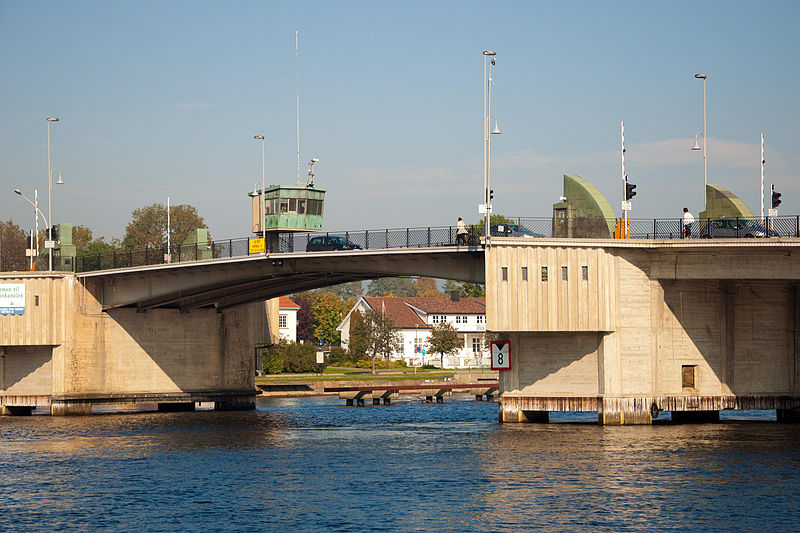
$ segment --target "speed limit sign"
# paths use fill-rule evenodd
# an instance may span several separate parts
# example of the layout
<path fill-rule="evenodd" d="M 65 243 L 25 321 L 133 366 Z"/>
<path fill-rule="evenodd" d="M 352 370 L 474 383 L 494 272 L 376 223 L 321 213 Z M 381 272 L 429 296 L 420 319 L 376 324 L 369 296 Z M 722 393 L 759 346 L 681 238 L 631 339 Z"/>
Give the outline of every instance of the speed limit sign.
<path fill-rule="evenodd" d="M 506 340 L 501 341 L 491 341 L 491 370 L 508 370 L 511 368 L 510 361 L 510 341 Z"/>

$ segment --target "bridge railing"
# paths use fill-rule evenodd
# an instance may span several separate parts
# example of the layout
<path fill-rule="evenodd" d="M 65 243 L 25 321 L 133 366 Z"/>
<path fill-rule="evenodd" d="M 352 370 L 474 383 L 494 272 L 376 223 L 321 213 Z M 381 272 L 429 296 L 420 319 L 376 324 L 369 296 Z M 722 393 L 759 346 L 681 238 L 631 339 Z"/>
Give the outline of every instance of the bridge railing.
<path fill-rule="evenodd" d="M 249 255 L 249 237 L 191 245 L 172 245 L 168 257 L 166 246 L 159 248 L 150 247 L 119 250 L 105 254 L 80 254 L 77 258 L 53 256 L 53 270 L 81 272 L 167 263 L 167 257 L 172 262 L 183 262 Z M 304 252 L 312 248 L 308 245 L 317 237 L 333 237 L 338 244 L 330 246 L 345 249 L 428 248 L 457 245 L 457 228 L 453 226 L 440 226 L 331 232 L 281 233 L 269 253 Z M 569 220 L 552 217 L 520 217 L 511 219 L 509 223 L 491 226 L 493 236 L 544 238 L 614 238 L 619 222 L 598 217 L 573 218 Z M 694 221 L 692 225 L 692 237 L 728 238 L 745 237 L 800 237 L 800 216 L 784 216 L 764 219 L 731 218 Z M 682 220 L 678 217 L 665 219 L 629 219 L 628 239 L 682 239 Z M 29 259 L 3 256 L 3 271 L 29 271 Z M 467 246 L 479 246 L 483 232 L 482 225 L 468 226 Z M 49 263 L 47 255 L 41 254 L 36 261 L 35 271 L 47 271 Z"/>

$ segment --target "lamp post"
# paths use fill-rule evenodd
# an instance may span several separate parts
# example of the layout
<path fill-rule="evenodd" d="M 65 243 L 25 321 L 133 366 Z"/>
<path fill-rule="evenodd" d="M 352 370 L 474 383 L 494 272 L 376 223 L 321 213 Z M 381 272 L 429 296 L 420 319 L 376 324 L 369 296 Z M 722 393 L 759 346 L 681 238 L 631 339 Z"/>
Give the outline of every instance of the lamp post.
<path fill-rule="evenodd" d="M 265 206 L 264 202 L 265 174 L 265 137 L 262 135 L 253 136 L 255 140 L 260 140 L 262 145 L 262 185 L 259 197 L 259 205 L 260 224 L 262 231 L 262 237 L 264 240 L 264 245 L 265 249 L 264 252 L 266 255 L 266 242 L 265 219 L 265 215 L 264 210 Z"/>
<path fill-rule="evenodd" d="M 703 140 L 702 151 L 703 151 L 704 173 L 704 177 L 703 200 L 704 210 L 707 210 L 707 193 L 706 191 L 708 182 L 707 177 L 707 111 L 706 88 L 706 83 L 707 75 L 703 74 L 696 74 L 695 78 L 703 80 L 703 131 L 696 134 L 695 142 L 691 150 L 700 150 L 701 148 L 698 143 L 698 136 L 702 136 Z"/>
<path fill-rule="evenodd" d="M 484 201 L 485 211 L 484 215 L 485 219 L 484 223 L 485 243 L 487 247 L 491 245 L 490 227 L 491 205 L 490 160 L 490 150 L 491 146 L 490 135 L 493 134 L 500 134 L 496 119 L 491 113 L 491 95 L 492 77 L 491 70 L 495 63 L 496 52 L 488 50 L 483 51 L 484 59 L 484 80 L 486 84 L 484 95 Z M 495 126 L 490 134 L 490 126 L 493 118 Z"/>
<path fill-rule="evenodd" d="M 24 195 L 22 193 L 20 189 L 14 189 L 14 192 L 19 195 L 34 207 L 35 211 L 42 216 L 47 226 L 50 227 L 49 223 L 47 218 L 38 206 L 38 205 Z M 52 269 L 52 263 L 51 265 L 51 271 Z M 51 259 L 52 261 L 52 256 Z"/>
<path fill-rule="evenodd" d="M 48 159 L 48 206 L 49 220 L 53 221 L 52 206 L 52 185 L 53 187 L 52 176 L 54 171 L 58 171 L 58 179 L 56 184 L 63 184 L 60 171 L 51 167 L 50 136 L 50 124 L 53 122 L 58 122 L 60 118 L 54 117 L 47 117 Z M 46 243 L 49 253 L 49 271 L 53 270 L 53 244 L 52 225 L 48 223 L 48 242 Z"/>

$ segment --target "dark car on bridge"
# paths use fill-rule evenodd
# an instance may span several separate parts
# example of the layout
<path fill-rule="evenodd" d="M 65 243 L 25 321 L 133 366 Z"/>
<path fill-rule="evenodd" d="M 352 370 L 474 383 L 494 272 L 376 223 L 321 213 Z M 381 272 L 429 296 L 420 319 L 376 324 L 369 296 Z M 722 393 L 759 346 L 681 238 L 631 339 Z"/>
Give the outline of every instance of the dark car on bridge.
<path fill-rule="evenodd" d="M 352 250 L 355 249 L 363 249 L 360 245 L 354 243 L 340 236 L 329 236 L 318 236 L 310 239 L 306 247 L 306 251 L 310 252 L 317 251 Z"/>
<path fill-rule="evenodd" d="M 513 224 L 494 224 L 490 226 L 491 236 L 496 237 L 513 237 L 536 238 L 543 238 L 545 235 L 533 232 L 523 225 Z"/>
<path fill-rule="evenodd" d="M 734 218 L 711 219 L 701 227 L 699 234 L 700 238 L 743 238 L 770 237 L 780 237 L 779 233 L 772 229 L 766 227 L 757 220 L 752 219 Z"/>

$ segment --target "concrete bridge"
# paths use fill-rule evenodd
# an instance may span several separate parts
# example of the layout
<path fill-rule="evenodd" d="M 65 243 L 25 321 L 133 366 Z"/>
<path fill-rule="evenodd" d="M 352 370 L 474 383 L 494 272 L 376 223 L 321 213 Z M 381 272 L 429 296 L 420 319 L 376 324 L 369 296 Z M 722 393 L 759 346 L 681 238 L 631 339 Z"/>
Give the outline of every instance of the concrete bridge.
<path fill-rule="evenodd" d="M 549 411 L 572 410 L 597 411 L 600 424 L 648 424 L 659 410 L 673 411 L 673 419 L 715 419 L 721 409 L 777 409 L 780 420 L 796 420 L 800 402 L 800 239 L 628 240 L 493 237 L 490 248 L 442 246 L 307 253 L 287 253 L 81 273 L 7 273 L 0 275 L 0 284 L 25 286 L 25 314 L 0 316 L 0 400 L 6 413 L 25 413 L 34 405 L 49 405 L 53 414 L 89 413 L 93 404 L 108 402 L 156 402 L 163 409 L 189 409 L 197 401 L 214 401 L 218 409 L 252 408 L 254 397 L 254 347 L 264 340 L 266 316 L 262 299 L 332 284 L 388 276 L 419 275 L 487 283 L 487 329 L 511 341 L 511 369 L 500 372 L 501 421 L 545 421 Z"/>

